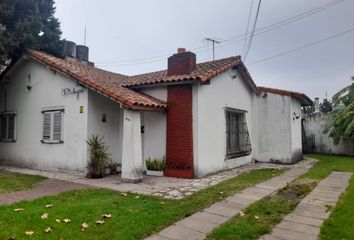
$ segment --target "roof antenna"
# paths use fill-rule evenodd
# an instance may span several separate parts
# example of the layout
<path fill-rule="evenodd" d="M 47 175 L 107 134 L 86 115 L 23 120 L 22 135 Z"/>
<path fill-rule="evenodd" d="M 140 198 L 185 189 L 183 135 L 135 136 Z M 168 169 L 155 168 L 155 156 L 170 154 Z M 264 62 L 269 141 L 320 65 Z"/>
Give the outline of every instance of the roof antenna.
<path fill-rule="evenodd" d="M 84 46 L 86 46 L 86 36 L 87 32 L 86 27 L 85 25 L 84 32 Z"/>
<path fill-rule="evenodd" d="M 214 39 L 213 39 L 206 37 L 205 40 L 212 42 L 213 54 L 213 62 L 215 59 L 215 43 L 220 44 L 221 42 Z"/>

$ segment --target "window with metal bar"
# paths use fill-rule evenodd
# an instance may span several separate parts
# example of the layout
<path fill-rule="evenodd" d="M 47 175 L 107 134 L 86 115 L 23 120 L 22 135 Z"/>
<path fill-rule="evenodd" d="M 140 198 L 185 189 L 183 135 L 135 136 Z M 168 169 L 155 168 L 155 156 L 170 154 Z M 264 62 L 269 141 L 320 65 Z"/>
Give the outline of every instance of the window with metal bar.
<path fill-rule="evenodd" d="M 240 110 L 229 108 L 225 108 L 226 126 L 226 154 L 225 158 L 228 159 L 234 158 L 242 156 L 250 155 L 252 150 L 248 129 L 246 119 L 246 112 Z"/>
<path fill-rule="evenodd" d="M 16 140 L 16 114 L 14 113 L 3 113 L 5 114 L 0 114 L 0 141 L 3 142 L 15 142 Z"/>

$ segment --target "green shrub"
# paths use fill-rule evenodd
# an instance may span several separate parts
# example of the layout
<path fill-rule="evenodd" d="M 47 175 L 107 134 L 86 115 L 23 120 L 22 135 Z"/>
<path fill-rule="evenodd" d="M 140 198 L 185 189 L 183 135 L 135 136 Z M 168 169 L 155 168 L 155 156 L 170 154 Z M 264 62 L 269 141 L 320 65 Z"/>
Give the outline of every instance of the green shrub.
<path fill-rule="evenodd" d="M 162 160 L 158 159 L 154 158 L 156 159 L 151 160 L 150 156 L 145 162 L 146 162 L 146 166 L 148 170 L 155 171 L 163 171 L 165 167 L 165 156 Z"/>

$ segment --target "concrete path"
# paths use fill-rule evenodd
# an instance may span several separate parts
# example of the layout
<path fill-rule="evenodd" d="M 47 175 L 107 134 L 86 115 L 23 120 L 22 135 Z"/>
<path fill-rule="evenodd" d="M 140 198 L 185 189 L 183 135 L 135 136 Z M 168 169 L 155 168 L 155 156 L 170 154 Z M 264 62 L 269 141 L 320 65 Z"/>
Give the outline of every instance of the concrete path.
<path fill-rule="evenodd" d="M 10 204 L 24 200 L 32 200 L 40 197 L 59 194 L 63 192 L 70 191 L 76 189 L 83 189 L 91 187 L 89 186 L 60 180 L 52 179 L 47 179 L 42 181 L 37 184 L 32 188 L 28 190 L 19 191 L 11 193 L 0 194 L 0 205 L 6 204 Z"/>
<path fill-rule="evenodd" d="M 345 190 L 347 187 L 352 173 L 338 172 L 333 172 L 327 178 L 321 181 L 318 185 L 308 196 L 304 198 L 293 212 L 285 217 L 283 221 L 274 228 L 271 234 L 265 235 L 259 239 L 266 240 L 317 240 L 320 233 L 320 228 L 322 224 L 329 216 L 330 212 L 327 206 L 331 206 L 334 207 L 340 196 Z"/>
<path fill-rule="evenodd" d="M 157 234 L 146 239 L 147 240 L 195 240 L 204 239 L 213 229 L 229 220 L 253 203 L 277 191 L 285 186 L 294 179 L 308 171 L 307 167 L 302 166 L 300 167 L 293 168 L 281 175 L 259 184 L 253 187 L 246 188 L 246 189 L 231 196 L 220 202 L 218 202 L 209 207 L 186 218 L 166 228 Z"/>

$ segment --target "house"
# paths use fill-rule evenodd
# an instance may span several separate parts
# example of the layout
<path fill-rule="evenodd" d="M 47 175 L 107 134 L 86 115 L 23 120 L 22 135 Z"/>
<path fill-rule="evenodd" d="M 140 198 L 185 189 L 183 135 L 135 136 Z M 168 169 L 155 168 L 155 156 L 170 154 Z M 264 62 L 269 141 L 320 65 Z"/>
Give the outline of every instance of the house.
<path fill-rule="evenodd" d="M 58 58 L 41 51 L 29 50 L 2 74 L 0 89 L 1 136 L 0 149 L 0 163 L 22 166 L 40 169 L 84 172 L 88 164 L 88 147 L 85 141 L 93 134 L 103 135 L 113 161 L 122 164 L 122 181 L 137 182 L 142 179 L 145 159 L 166 157 L 165 175 L 174 177 L 197 178 L 219 171 L 236 167 L 254 160 L 293 163 L 302 159 L 301 138 L 301 106 L 313 104 L 304 94 L 274 89 L 257 87 L 239 56 L 196 64 L 196 54 L 179 48 L 177 53 L 168 58 L 168 69 L 134 76 L 128 76 L 110 72 L 95 67 L 88 60 L 88 48 L 68 41 L 65 59 Z"/>

